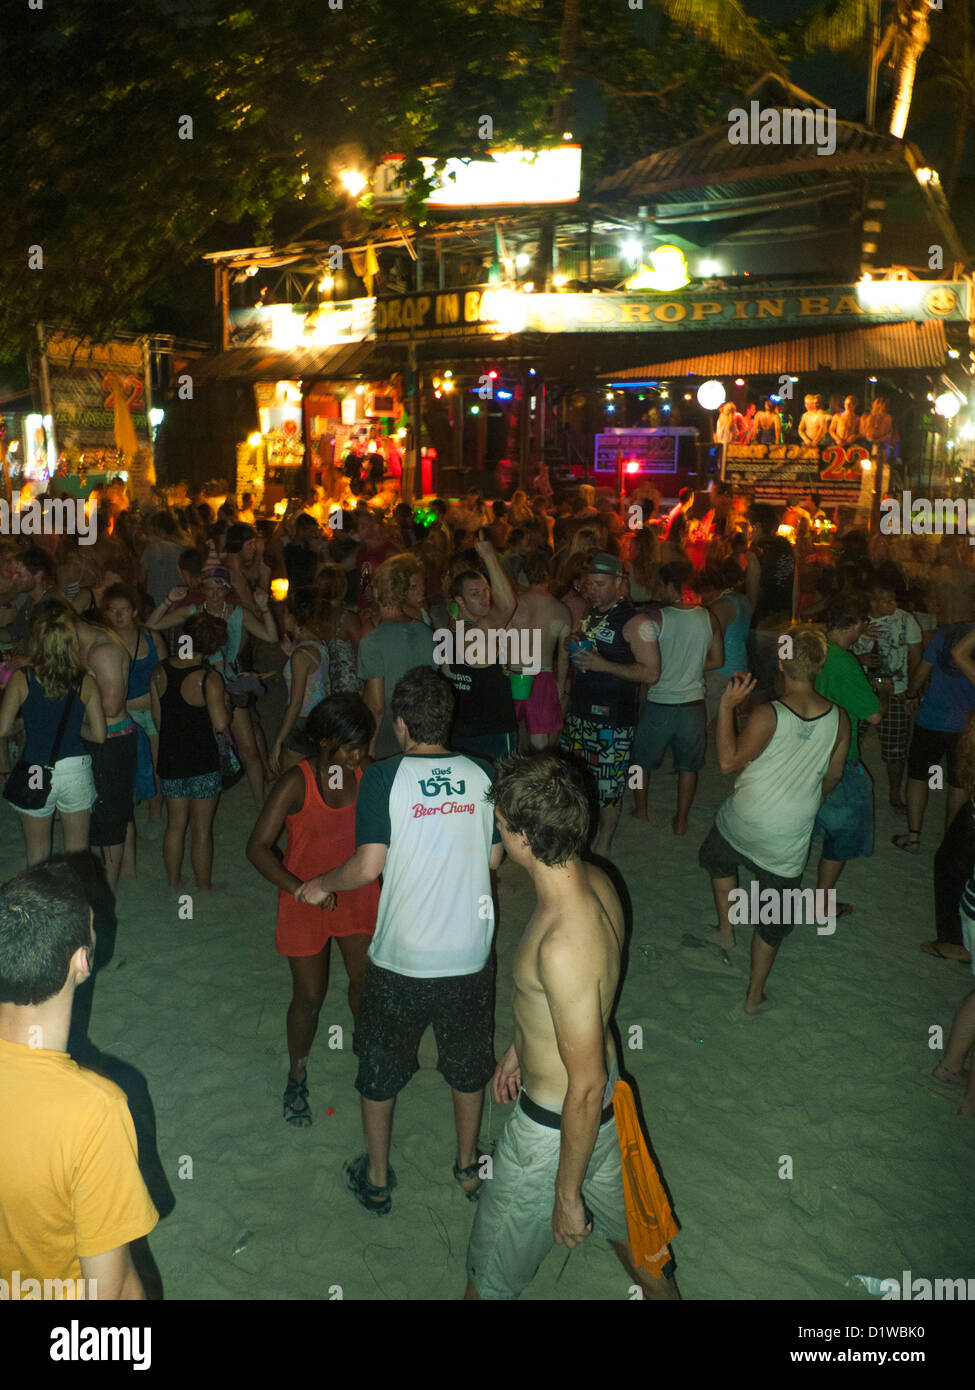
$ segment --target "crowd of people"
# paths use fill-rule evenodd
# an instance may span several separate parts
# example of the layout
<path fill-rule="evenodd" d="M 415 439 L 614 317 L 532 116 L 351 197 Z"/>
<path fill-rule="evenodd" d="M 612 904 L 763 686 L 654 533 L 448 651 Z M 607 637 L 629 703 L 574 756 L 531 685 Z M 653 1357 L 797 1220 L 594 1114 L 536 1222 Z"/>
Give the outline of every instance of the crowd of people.
<path fill-rule="evenodd" d="M 82 1084 L 62 1061 L 73 997 L 92 975 L 89 901 L 65 868 L 93 850 L 113 893 L 165 812 L 161 851 L 168 885 L 182 893 L 187 828 L 195 891 L 213 891 L 213 824 L 224 789 L 243 777 L 256 816 L 245 853 L 254 869 L 278 889 L 276 946 L 292 971 L 282 1118 L 299 1130 L 313 1124 L 308 1072 L 335 936 L 347 974 L 366 1151 L 347 1165 L 349 1190 L 368 1211 L 388 1213 L 397 1179 L 390 1163 L 394 1103 L 415 1070 L 419 1037 L 432 1023 L 454 1110 L 456 1181 L 478 1208 L 468 1257 L 469 1297 L 516 1298 L 554 1240 L 570 1249 L 597 1225 L 648 1297 L 677 1297 L 669 1246 L 676 1227 L 653 1163 L 644 1153 L 642 1179 L 656 1193 L 651 1217 L 635 1230 L 616 1135 L 638 1126 L 628 1111 L 610 1024 L 624 941 L 621 903 L 606 871 L 623 810 L 646 822 L 668 752 L 677 775 L 672 834 L 690 835 L 697 784 L 710 747 L 735 786 L 702 836 L 698 861 L 711 880 L 717 926 L 684 935 L 684 945 L 730 964 L 745 947 L 735 928 L 749 924 L 747 1018 L 773 1007 L 765 983 L 795 920 L 785 913 L 736 911 L 743 882 L 763 904 L 798 894 L 812 846 L 823 835 L 815 901 L 832 903 L 822 925 L 855 910 L 834 898 L 845 864 L 874 854 L 874 787 L 860 753 L 876 729 L 890 807 L 907 824 L 880 853 L 918 853 L 931 790 L 943 793 L 945 833 L 933 863 L 936 937 L 921 944 L 928 956 L 970 964 L 975 936 L 975 566 L 958 539 L 870 534 L 808 497 L 785 511 L 749 501 L 715 479 L 704 498 L 685 488 L 668 513 L 649 484 L 620 501 L 583 484 L 560 498 L 520 493 L 487 505 L 478 491 L 411 507 L 381 492 L 370 503 L 344 483 L 258 517 L 250 495 L 210 500 L 181 486 L 141 513 L 101 496 L 95 544 L 55 535 L 25 546 L 0 541 L 1 749 L 8 774 L 4 795 L 22 821 L 27 868 L 0 893 L 0 1125 L 22 1098 L 30 1027 L 46 1026 L 44 1093 L 52 1105 Z M 125 1117 L 103 1092 L 114 1136 L 92 1161 L 92 1183 L 120 1163 L 124 1210 L 106 1263 L 91 1232 L 58 1267 L 135 1297 L 140 1286 L 123 1248 L 154 1220 L 134 1180 Z M 530 874 L 538 899 L 515 964 L 515 1040 L 498 1063 L 493 1039 L 495 872 L 505 853 Z M 39 1236 L 16 1204 L 26 1199 L 16 1168 L 32 1144 L 24 1128 L 0 1165 L 0 1236 L 0 1263 L 57 1248 L 51 1212 Z M 975 990 L 962 1002 L 935 1077 L 960 1091 L 960 1112 L 975 1117 Z M 519 1099 L 486 1178 L 478 1138 L 485 1085 L 499 1102 Z M 54 819 L 61 821 L 65 855 L 52 860 Z"/>

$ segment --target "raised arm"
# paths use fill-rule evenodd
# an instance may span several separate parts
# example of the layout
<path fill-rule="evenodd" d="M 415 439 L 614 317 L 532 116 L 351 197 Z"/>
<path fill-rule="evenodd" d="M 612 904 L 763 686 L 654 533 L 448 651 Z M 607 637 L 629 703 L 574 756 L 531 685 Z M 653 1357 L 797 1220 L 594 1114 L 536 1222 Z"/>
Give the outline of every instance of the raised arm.
<path fill-rule="evenodd" d="M 776 723 L 775 711 L 771 704 L 762 705 L 753 711 L 742 733 L 736 733 L 733 713 L 736 706 L 741 705 L 754 690 L 756 682 L 752 675 L 736 674 L 730 680 L 721 698 L 718 711 L 716 738 L 719 765 L 722 772 L 740 772 L 764 750 L 774 734 Z"/>
<path fill-rule="evenodd" d="M 188 605 L 171 607 L 182 603 L 187 597 L 187 590 L 183 587 L 176 587 L 170 590 L 165 600 L 158 604 L 146 621 L 146 627 L 155 630 L 165 630 L 184 623 L 191 616 L 193 609 Z"/>
<path fill-rule="evenodd" d="M 506 626 L 513 614 L 517 605 L 517 596 L 509 578 L 490 541 L 485 539 L 479 539 L 476 543 L 476 548 L 486 567 L 491 588 L 492 608 L 489 617 L 495 626 Z"/>
<path fill-rule="evenodd" d="M 242 608 L 243 626 L 247 632 L 258 639 L 273 643 L 278 641 L 278 635 L 273 616 L 270 611 L 268 593 L 258 589 L 253 596 L 257 609 L 262 616 L 258 617 L 248 606 Z"/>

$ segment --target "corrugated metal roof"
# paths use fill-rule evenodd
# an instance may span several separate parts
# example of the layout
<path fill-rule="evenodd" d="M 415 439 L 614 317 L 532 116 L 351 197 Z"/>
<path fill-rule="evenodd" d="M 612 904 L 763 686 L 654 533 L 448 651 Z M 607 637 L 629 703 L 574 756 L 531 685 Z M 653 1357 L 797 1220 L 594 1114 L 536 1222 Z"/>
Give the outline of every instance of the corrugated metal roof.
<path fill-rule="evenodd" d="M 622 381 L 695 375 L 717 378 L 742 375 L 772 375 L 827 370 L 841 371 L 940 368 L 946 364 L 947 346 L 944 322 L 933 320 L 922 322 L 901 322 L 758 345 L 737 347 L 721 352 L 651 363 L 600 374 L 602 380 Z"/>
<path fill-rule="evenodd" d="M 835 152 L 822 156 L 816 144 L 775 145 L 730 143 L 728 113 L 701 135 L 672 148 L 658 152 L 604 178 L 597 187 L 597 195 L 613 194 L 624 197 L 648 197 L 686 188 L 713 188 L 716 200 L 740 195 L 743 185 L 749 191 L 764 191 L 774 179 L 794 180 L 798 175 L 812 173 L 833 177 L 840 169 L 906 165 L 905 144 L 895 137 L 849 121 L 835 119 Z M 825 104 L 770 73 L 756 83 L 738 105 L 747 111 L 752 98 L 761 101 L 763 109 L 824 109 Z"/>
<path fill-rule="evenodd" d="M 235 348 L 194 364 L 194 375 L 203 380 L 259 380 L 300 379 L 319 376 L 357 377 L 376 352 L 379 345 L 373 340 L 318 348 L 297 348 L 290 351 L 278 351 L 265 347 Z"/>

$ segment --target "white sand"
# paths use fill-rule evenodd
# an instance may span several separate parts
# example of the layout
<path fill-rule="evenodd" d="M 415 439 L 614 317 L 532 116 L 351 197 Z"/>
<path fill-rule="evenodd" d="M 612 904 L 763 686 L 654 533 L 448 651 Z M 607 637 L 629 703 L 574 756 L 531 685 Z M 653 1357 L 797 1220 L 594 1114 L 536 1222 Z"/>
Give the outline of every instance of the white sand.
<path fill-rule="evenodd" d="M 851 1276 L 973 1277 L 975 1265 L 970 1179 L 975 1126 L 955 1115 L 956 1092 L 930 1079 L 929 1027 L 946 1028 L 973 979 L 968 969 L 922 955 L 918 944 L 933 935 L 931 859 L 944 817 L 939 793 L 932 796 L 920 856 L 908 856 L 888 844 L 904 821 L 889 812 L 880 780 L 876 856 L 846 869 L 838 896 L 857 905 L 831 938 L 799 927 L 784 945 L 769 982 L 778 1007 L 756 1020 L 742 1016 L 748 946 L 737 975 L 679 944 L 683 933 L 714 922 L 709 881 L 696 859 L 714 810 L 732 785 L 708 762 L 686 840 L 669 833 L 677 785 L 666 773 L 652 779 L 649 827 L 624 816 L 614 855 L 634 900 L 634 931 L 618 1020 L 625 1045 L 631 1024 L 644 1029 L 644 1047 L 624 1056 L 638 1083 L 653 1140 L 683 1228 L 675 1246 L 684 1298 L 833 1299 L 868 1297 L 845 1286 Z M 194 899 L 194 921 L 180 921 L 164 881 L 159 844 L 143 848 L 138 877 L 121 885 L 116 958 L 98 980 L 91 1029 L 93 1042 L 142 1069 L 156 1107 L 159 1152 L 177 1201 L 150 1241 L 169 1299 L 325 1299 L 336 1284 L 347 1299 L 452 1299 L 464 1292 L 464 1254 L 474 1210 L 450 1177 L 454 1153 L 449 1092 L 435 1070 L 432 1036 L 423 1039 L 420 1071 L 398 1101 L 391 1158 L 399 1179 L 390 1217 L 370 1216 L 346 1193 L 342 1163 L 363 1150 L 344 970 L 333 949 L 333 975 L 309 1072 L 312 1129 L 295 1133 L 282 1119 L 280 1097 L 288 1067 L 284 1033 L 291 973 L 274 948 L 275 890 L 249 866 L 242 852 L 254 815 L 245 784 L 226 795 L 217 816 L 215 878 L 231 886 Z M 595 1238 L 575 1251 L 557 1284 L 566 1251 L 552 1250 L 527 1298 L 627 1298 L 629 1281 L 606 1244 Z M 532 903 L 527 876 L 509 863 L 502 866 L 496 1049 L 510 1042 L 510 974 L 513 951 Z M 23 865 L 13 813 L 7 806 L 0 865 L 5 878 Z M 505 1116 L 488 1100 L 482 1135 L 497 1138 Z M 329 1051 L 327 1028 L 336 1022 L 345 1029 L 346 1050 Z M 777 1176 L 782 1155 L 792 1156 L 794 1179 Z M 192 1158 L 193 1179 L 177 1177 L 182 1156 Z M 879 771 L 874 742 L 867 759 Z"/>

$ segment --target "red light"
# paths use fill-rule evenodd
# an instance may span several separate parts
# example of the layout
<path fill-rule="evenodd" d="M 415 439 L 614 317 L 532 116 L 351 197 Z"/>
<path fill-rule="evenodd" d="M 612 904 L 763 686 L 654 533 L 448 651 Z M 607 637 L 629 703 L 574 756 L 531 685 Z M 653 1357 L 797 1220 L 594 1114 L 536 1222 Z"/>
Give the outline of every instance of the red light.
<path fill-rule="evenodd" d="M 496 369 L 491 369 L 488 373 L 488 377 L 491 379 L 497 379 L 499 374 Z"/>
<path fill-rule="evenodd" d="M 634 460 L 626 463 L 626 472 L 629 474 L 633 474 L 639 471 L 639 462 Z"/>

